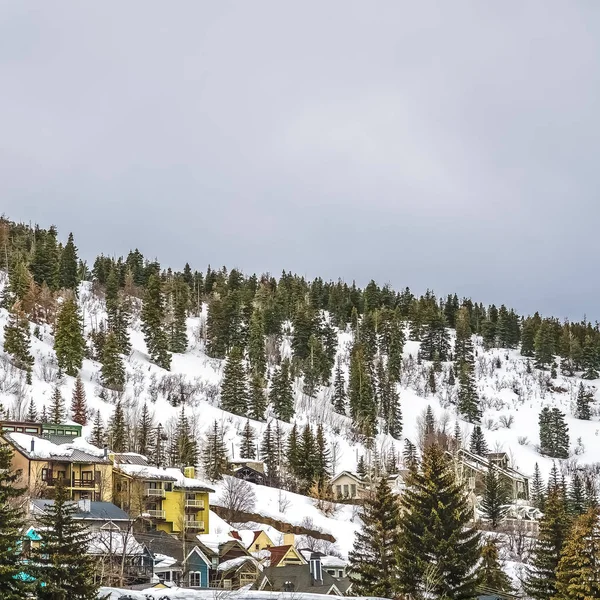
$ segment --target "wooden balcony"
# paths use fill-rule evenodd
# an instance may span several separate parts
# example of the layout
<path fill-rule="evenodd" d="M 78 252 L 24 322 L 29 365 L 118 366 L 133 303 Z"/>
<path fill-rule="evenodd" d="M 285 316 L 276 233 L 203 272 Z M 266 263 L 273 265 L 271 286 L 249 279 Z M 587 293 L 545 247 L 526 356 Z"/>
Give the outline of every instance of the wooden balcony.
<path fill-rule="evenodd" d="M 185 507 L 188 508 L 193 508 L 203 510 L 205 509 L 205 504 L 204 500 L 189 499 L 185 499 Z"/>
<path fill-rule="evenodd" d="M 203 521 L 199 521 L 186 519 L 185 522 L 185 528 L 189 529 L 193 529 L 201 531 L 204 531 L 205 527 Z"/>
<path fill-rule="evenodd" d="M 146 496 L 151 497 L 165 498 L 166 497 L 165 490 L 161 488 L 147 488 L 146 491 Z"/>
<path fill-rule="evenodd" d="M 150 515 L 150 517 L 158 519 L 165 519 L 166 514 L 164 510 L 147 510 L 149 511 L 145 511 Z"/>
<path fill-rule="evenodd" d="M 63 482 L 68 488 L 83 488 L 87 489 L 96 487 L 96 483 L 93 479 L 61 478 L 49 477 L 44 480 L 48 486 L 53 486 L 57 485 L 59 481 Z"/>

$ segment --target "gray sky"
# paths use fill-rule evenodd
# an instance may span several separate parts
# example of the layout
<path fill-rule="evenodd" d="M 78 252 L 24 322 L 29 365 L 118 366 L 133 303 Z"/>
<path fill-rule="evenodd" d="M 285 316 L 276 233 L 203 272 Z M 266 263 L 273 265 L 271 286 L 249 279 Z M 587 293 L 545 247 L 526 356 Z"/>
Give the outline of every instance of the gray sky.
<path fill-rule="evenodd" d="M 0 210 L 15 219 L 58 225 L 64 237 L 72 229 L 82 256 L 126 253 L 132 246 L 172 267 L 236 266 L 248 272 L 291 270 L 313 277 L 356 279 L 361 285 L 371 278 L 418 291 L 457 292 L 485 302 L 508 303 L 523 312 L 538 309 L 561 316 L 600 318 L 597 274 L 600 160 L 600 3 L 596 1 L 475 1 L 237 1 L 16 2 L 0 0 Z"/>

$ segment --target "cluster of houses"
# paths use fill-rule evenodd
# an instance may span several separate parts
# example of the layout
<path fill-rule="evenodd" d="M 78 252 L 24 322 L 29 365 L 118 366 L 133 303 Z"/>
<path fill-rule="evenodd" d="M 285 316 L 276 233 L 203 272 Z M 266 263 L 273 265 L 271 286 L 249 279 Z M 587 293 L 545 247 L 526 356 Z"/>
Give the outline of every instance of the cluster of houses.
<path fill-rule="evenodd" d="M 87 523 L 93 533 L 88 552 L 96 556 L 103 580 L 133 588 L 179 585 L 195 588 L 218 588 L 229 590 L 244 588 L 270 591 L 305 592 L 344 596 L 351 592 L 351 582 L 347 577 L 345 560 L 297 546 L 294 534 L 277 534 L 276 544 L 265 530 L 234 530 L 213 513 L 212 518 L 220 521 L 220 526 L 211 528 L 209 494 L 215 491 L 196 476 L 194 466 L 181 469 L 155 467 L 141 454 L 112 452 L 92 446 L 82 438 L 81 426 L 74 423 L 43 424 L 0 421 L 0 441 L 13 447 L 13 469 L 19 470 L 30 497 L 30 526 L 24 536 L 23 553 L 26 558 L 28 549 L 42 542 L 43 535 L 36 529 L 35 518 L 52 504 L 53 489 L 61 479 L 76 506 L 75 518 Z M 529 482 L 526 476 L 511 468 L 506 453 L 493 453 L 481 456 L 460 449 L 453 457 L 458 476 L 466 482 L 471 492 L 475 520 L 477 516 L 477 499 L 483 491 L 484 478 L 490 466 L 508 483 L 515 509 L 509 512 L 508 519 L 534 523 L 540 516 L 526 504 L 529 497 Z M 371 480 L 344 470 L 331 480 L 333 494 L 339 501 L 360 503 L 373 491 Z M 230 462 L 233 476 L 258 484 L 266 482 L 262 462 L 240 459 Z M 401 494 L 406 486 L 407 470 L 389 476 L 392 490 Z"/>

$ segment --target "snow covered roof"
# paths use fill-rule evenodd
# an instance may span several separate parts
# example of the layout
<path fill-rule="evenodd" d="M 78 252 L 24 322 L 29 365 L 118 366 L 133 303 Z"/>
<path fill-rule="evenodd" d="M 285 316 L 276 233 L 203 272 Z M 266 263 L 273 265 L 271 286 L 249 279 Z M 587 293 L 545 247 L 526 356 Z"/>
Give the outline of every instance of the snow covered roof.
<path fill-rule="evenodd" d="M 338 557 L 330 555 L 323 555 L 317 552 L 320 556 L 321 563 L 324 568 L 339 568 L 341 569 L 347 567 L 348 562 Z M 311 555 L 316 553 L 306 548 L 299 551 L 303 556 L 308 563 L 311 557 Z"/>
<path fill-rule="evenodd" d="M 114 463 L 114 468 L 130 476 L 142 479 L 149 480 L 171 481 L 174 482 L 178 480 L 174 475 L 167 473 L 166 469 L 156 467 L 148 465 Z"/>
<path fill-rule="evenodd" d="M 30 459 L 61 460 L 68 462 L 95 463 L 108 463 L 108 460 L 103 458 L 103 451 L 88 443 L 81 438 L 76 438 L 73 442 L 59 445 L 52 442 L 50 440 L 22 433 L 11 432 L 4 434 L 4 438 L 23 454 Z"/>
<path fill-rule="evenodd" d="M 92 533 L 88 550 L 89 554 L 100 555 L 106 554 L 123 555 L 124 551 L 127 556 L 139 556 L 145 553 L 144 547 L 138 542 L 130 532 L 110 530 L 102 530 L 97 532 Z"/>
<path fill-rule="evenodd" d="M 225 561 L 219 564 L 217 568 L 218 571 L 225 572 L 238 568 L 247 562 L 250 562 L 254 565 L 259 569 L 262 568 L 260 564 L 254 557 L 250 556 L 242 556 L 236 558 Z"/>
<path fill-rule="evenodd" d="M 216 491 L 207 485 L 204 481 L 194 478 L 186 477 L 179 469 L 173 468 L 168 468 L 164 470 L 170 475 L 174 477 L 176 481 L 176 487 L 179 487 L 191 490 L 202 491 L 212 493 Z"/>
<path fill-rule="evenodd" d="M 77 505 L 77 512 L 72 516 L 76 519 L 87 520 L 94 520 L 120 522 L 128 522 L 131 520 L 129 515 L 123 510 L 114 504 L 109 502 L 93 501 L 82 501 L 73 503 Z M 41 512 L 45 511 L 47 507 L 54 505 L 54 500 L 50 499 L 33 499 L 31 502 L 32 512 Z"/>

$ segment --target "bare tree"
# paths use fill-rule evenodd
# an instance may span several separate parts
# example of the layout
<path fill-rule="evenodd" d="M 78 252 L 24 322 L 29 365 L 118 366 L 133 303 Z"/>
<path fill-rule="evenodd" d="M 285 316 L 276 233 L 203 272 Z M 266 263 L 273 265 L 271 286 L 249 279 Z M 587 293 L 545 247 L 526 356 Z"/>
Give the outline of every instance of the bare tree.
<path fill-rule="evenodd" d="M 229 476 L 224 477 L 223 491 L 220 497 L 220 504 L 225 510 L 225 520 L 229 522 L 235 521 L 237 515 L 241 512 L 252 512 L 255 507 L 256 497 L 252 485 L 246 481 Z"/>

